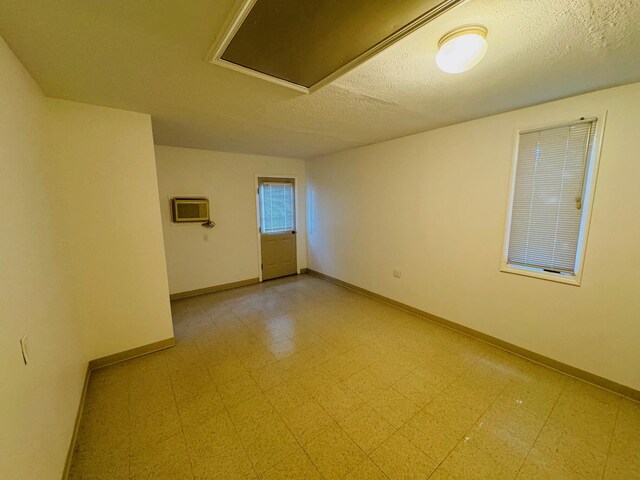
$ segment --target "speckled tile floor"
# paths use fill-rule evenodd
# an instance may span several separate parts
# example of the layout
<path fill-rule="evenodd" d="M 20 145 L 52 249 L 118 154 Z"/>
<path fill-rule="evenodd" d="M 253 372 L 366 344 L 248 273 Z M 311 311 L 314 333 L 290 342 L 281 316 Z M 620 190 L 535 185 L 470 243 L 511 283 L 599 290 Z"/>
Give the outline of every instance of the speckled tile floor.
<path fill-rule="evenodd" d="M 177 347 L 93 372 L 69 478 L 76 479 L 385 479 L 465 480 L 470 479 L 606 480 L 640 479 L 640 405 L 520 358 L 374 300 L 308 275 L 301 275 L 172 303 Z"/>

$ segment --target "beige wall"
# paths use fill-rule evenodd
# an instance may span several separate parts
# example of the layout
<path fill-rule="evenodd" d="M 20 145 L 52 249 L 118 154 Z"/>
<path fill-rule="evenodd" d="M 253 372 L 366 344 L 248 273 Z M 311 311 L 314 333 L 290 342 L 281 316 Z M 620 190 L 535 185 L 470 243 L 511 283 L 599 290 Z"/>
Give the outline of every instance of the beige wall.
<path fill-rule="evenodd" d="M 160 202 L 171 294 L 214 286 L 259 277 L 259 272 L 255 185 L 256 175 L 292 175 L 298 177 L 298 264 L 300 268 L 306 268 L 306 198 L 304 161 L 296 159 L 236 154 L 174 147 L 156 146 L 156 157 L 160 195 Z M 178 225 L 171 222 L 170 207 L 170 198 L 177 195 L 200 195 L 209 197 L 212 218 L 217 226 L 209 231 L 198 224 Z M 203 235 L 208 235 L 208 241 L 203 240 Z"/>
<path fill-rule="evenodd" d="M 0 37 L 0 202 L 3 208 L 0 223 L 0 479 L 60 479 L 72 434 L 88 360 L 171 337 L 172 331 L 157 192 L 157 182 L 149 116 L 46 98 Z M 29 337 L 31 362 L 24 366 L 18 340 L 25 334 Z"/>
<path fill-rule="evenodd" d="M 57 203 L 66 229 L 68 247 L 72 253 L 70 262 L 81 320 L 81 335 L 90 360 L 173 337 L 160 213 L 151 123 L 148 115 L 48 98 L 47 104 L 50 117 L 51 153 L 51 178 L 59 185 Z"/>
<path fill-rule="evenodd" d="M 52 205 L 52 187 L 44 172 L 48 159 L 46 137 L 46 101 L 44 95 L 0 37 L 0 170 L 0 202 L 3 210 L 0 220 L 0 478 L 15 479 L 39 479 L 60 478 L 79 401 L 86 365 L 71 298 L 68 294 L 69 284 L 64 245 L 60 241 L 62 233 Z M 31 362 L 27 367 L 23 364 L 19 340 L 25 333 L 29 336 Z"/>
<path fill-rule="evenodd" d="M 640 135 L 640 83 L 584 95 L 348 151 L 307 162 L 309 217 L 309 267 L 324 273 L 620 383 L 640 389 L 640 187 Z M 609 110 L 581 287 L 499 272 L 516 128 L 548 125 Z M 392 269 L 402 270 L 402 279 L 393 278 Z"/>

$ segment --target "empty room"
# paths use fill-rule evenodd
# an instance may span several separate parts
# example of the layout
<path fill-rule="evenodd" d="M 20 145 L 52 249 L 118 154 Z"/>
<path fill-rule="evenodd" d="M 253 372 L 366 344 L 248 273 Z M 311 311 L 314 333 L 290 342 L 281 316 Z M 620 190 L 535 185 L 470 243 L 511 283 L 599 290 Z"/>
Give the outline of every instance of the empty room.
<path fill-rule="evenodd" d="M 640 0 L 194 0 L 181 2 L 162 0 L 0 0 L 0 335 L 0 480 L 640 480 Z"/>

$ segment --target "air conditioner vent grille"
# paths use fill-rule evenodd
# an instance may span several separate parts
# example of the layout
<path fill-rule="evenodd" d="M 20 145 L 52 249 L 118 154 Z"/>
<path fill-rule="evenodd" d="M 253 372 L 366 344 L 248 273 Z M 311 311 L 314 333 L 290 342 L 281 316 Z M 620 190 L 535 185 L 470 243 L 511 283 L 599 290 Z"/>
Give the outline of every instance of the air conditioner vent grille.
<path fill-rule="evenodd" d="M 172 199 L 172 220 L 177 223 L 200 222 L 204 222 L 209 220 L 209 201 L 205 198 L 198 198 L 176 197 Z"/>

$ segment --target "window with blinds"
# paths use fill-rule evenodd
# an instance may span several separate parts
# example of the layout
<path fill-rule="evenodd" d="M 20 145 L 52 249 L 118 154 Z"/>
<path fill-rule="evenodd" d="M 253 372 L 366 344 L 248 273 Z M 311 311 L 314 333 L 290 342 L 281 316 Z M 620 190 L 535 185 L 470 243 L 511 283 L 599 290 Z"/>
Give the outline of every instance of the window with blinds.
<path fill-rule="evenodd" d="M 595 118 L 565 125 L 521 132 L 519 138 L 508 243 L 507 262 L 509 266 L 521 267 L 568 276 L 574 275 L 584 215 L 584 204 L 589 164 L 592 154 L 596 123 Z"/>
<path fill-rule="evenodd" d="M 261 233 L 278 233 L 295 229 L 294 196 L 294 185 L 290 183 L 265 182 L 260 184 L 260 195 Z"/>

